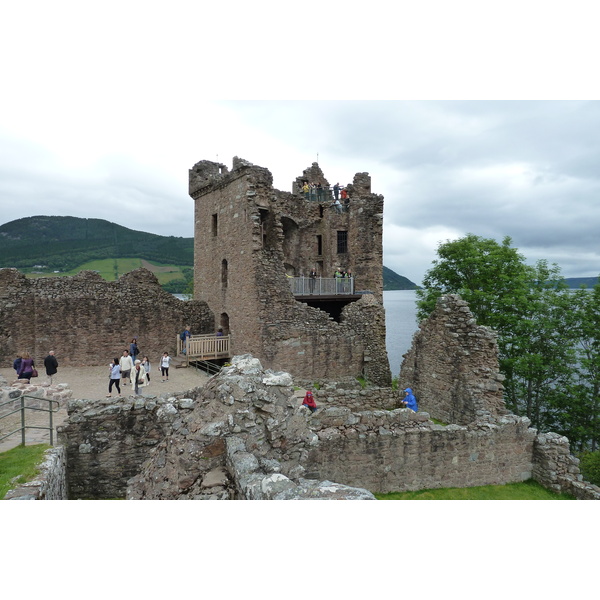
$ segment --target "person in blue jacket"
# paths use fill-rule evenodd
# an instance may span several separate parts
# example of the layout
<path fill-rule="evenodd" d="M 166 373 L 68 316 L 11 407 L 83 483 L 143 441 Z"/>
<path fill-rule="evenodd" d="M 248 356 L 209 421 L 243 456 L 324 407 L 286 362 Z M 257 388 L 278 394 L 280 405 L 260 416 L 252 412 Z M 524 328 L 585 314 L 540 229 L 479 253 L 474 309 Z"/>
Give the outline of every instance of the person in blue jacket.
<path fill-rule="evenodd" d="M 417 412 L 418 408 L 416 399 L 411 388 L 406 388 L 405 391 L 406 396 L 403 402 L 406 406 L 415 412 Z"/>

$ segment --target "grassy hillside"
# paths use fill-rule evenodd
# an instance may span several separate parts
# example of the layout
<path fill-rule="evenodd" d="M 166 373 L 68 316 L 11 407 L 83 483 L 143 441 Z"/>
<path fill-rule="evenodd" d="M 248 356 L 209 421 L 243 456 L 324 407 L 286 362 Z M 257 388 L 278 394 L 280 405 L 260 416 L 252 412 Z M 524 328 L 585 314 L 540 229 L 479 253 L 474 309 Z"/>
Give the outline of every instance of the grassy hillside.
<path fill-rule="evenodd" d="M 418 288 L 418 286 L 404 276 L 399 275 L 387 267 L 383 266 L 383 275 L 384 289 L 385 291 L 392 290 L 413 290 Z"/>
<path fill-rule="evenodd" d="M 25 272 L 33 270 L 36 265 L 42 265 L 48 271 L 71 271 L 90 261 L 103 259 L 127 258 L 131 257 L 167 264 L 193 266 L 193 238 L 168 237 L 132 230 L 104 220 L 68 217 L 37 216 L 20 219 L 0 226 L 0 267 L 15 267 Z"/>

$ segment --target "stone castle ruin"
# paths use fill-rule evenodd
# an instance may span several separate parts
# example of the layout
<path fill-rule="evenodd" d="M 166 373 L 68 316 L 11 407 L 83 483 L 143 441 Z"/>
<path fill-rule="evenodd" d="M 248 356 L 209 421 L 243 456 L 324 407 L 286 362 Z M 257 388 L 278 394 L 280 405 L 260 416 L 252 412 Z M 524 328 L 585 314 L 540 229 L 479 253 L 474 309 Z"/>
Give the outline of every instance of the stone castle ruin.
<path fill-rule="evenodd" d="M 350 196 L 349 206 L 341 213 L 333 208 L 329 183 L 316 162 L 295 180 L 292 193 L 273 189 L 271 172 L 236 157 L 231 172 L 224 164 L 207 161 L 199 161 L 189 172 L 189 192 L 195 203 L 195 299 L 207 303 L 225 334 L 231 334 L 232 354 L 253 354 L 267 367 L 286 370 L 305 380 L 329 379 L 362 376 L 376 385 L 390 385 L 391 377 L 385 344 L 385 318 L 383 306 L 382 241 L 383 197 L 372 193 L 368 173 L 356 173 L 353 184 L 346 186 Z M 337 268 L 351 272 L 352 279 L 335 281 L 333 275 Z M 301 187 L 304 182 L 322 185 L 323 189 L 304 194 Z M 308 276 L 313 267 L 319 278 L 313 291 Z M 324 284 L 334 283 L 337 288 L 324 290 Z"/>
<path fill-rule="evenodd" d="M 141 269 L 110 283 L 89 272 L 65 279 L 28 280 L 13 269 L 0 270 L 0 351 L 6 364 L 19 349 L 27 349 L 39 358 L 52 346 L 65 364 L 74 364 L 81 355 L 97 357 L 99 365 L 112 356 L 116 344 L 137 333 L 144 341 L 144 352 L 171 351 L 178 331 L 187 323 L 197 333 L 212 333 L 218 325 L 231 335 L 235 357 L 203 386 L 173 395 L 66 400 L 69 418 L 58 430 L 60 445 L 50 451 L 39 479 L 8 494 L 7 498 L 245 499 L 373 499 L 375 493 L 445 487 L 463 487 L 535 480 L 551 490 L 566 492 L 580 499 L 600 499 L 600 489 L 583 480 L 566 438 L 553 433 L 539 434 L 526 419 L 509 413 L 504 405 L 495 333 L 477 325 L 467 304 L 454 294 L 440 298 L 432 315 L 421 323 L 401 368 L 400 385 L 416 389 L 420 413 L 403 407 L 401 393 L 391 389 L 382 298 L 381 196 L 371 194 L 368 174 L 358 173 L 350 187 L 350 210 L 335 212 L 322 197 L 303 197 L 302 182 L 328 184 L 316 163 L 295 181 L 292 194 L 274 190 L 270 171 L 236 158 L 231 172 L 222 164 L 202 160 L 190 172 L 190 193 L 195 201 L 195 301 L 182 302 L 162 291 L 152 273 Z M 320 294 L 305 293 L 306 276 L 312 267 L 326 280 L 338 268 L 352 271 L 357 279 Z M 322 384 L 314 392 L 319 409 L 314 414 L 300 404 L 306 383 L 318 380 Z M 360 373 L 371 383 L 363 389 L 355 379 Z"/>

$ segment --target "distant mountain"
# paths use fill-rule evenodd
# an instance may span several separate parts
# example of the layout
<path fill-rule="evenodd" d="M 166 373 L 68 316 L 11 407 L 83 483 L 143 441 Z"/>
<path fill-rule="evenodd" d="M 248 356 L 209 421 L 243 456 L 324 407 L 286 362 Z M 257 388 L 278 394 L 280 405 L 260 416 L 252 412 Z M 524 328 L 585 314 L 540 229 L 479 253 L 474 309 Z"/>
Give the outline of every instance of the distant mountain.
<path fill-rule="evenodd" d="M 71 270 L 88 261 L 106 258 L 121 258 L 132 257 L 169 264 L 193 266 L 193 238 L 169 237 L 132 230 L 104 220 L 72 217 L 44 216 L 35 216 L 16 220 L 0 226 L 0 267 L 14 267 L 25 270 L 39 264 L 54 270 Z"/>
<path fill-rule="evenodd" d="M 70 271 L 89 261 L 110 258 L 136 258 L 168 264 L 193 266 L 193 238 L 163 236 L 132 230 L 105 220 L 54 216 L 35 216 L 15 220 L 0 226 L 0 267 L 14 267 L 27 272 L 37 265 L 42 265 L 51 270 Z M 384 290 L 408 290 L 417 289 L 417 285 L 384 266 L 383 271 Z"/>
<path fill-rule="evenodd" d="M 570 288 L 575 289 L 580 288 L 582 284 L 588 287 L 588 288 L 592 288 L 600 282 L 599 277 L 581 277 L 579 278 L 565 278 L 564 281 L 568 284 Z"/>
<path fill-rule="evenodd" d="M 405 277 L 398 274 L 392 270 L 384 266 L 383 267 L 383 275 L 384 291 L 397 290 L 413 290 L 418 289 L 418 286 Z"/>

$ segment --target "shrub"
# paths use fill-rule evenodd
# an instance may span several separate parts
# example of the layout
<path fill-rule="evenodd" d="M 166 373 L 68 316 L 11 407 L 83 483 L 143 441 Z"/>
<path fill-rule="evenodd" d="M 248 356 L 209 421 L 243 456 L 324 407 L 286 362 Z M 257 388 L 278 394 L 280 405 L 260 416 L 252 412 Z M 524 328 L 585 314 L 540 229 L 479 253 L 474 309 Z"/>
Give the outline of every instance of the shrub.
<path fill-rule="evenodd" d="M 600 487 L 600 451 L 596 451 L 594 452 L 584 452 L 579 456 L 580 460 L 580 469 L 584 479 L 589 482 Z"/>

